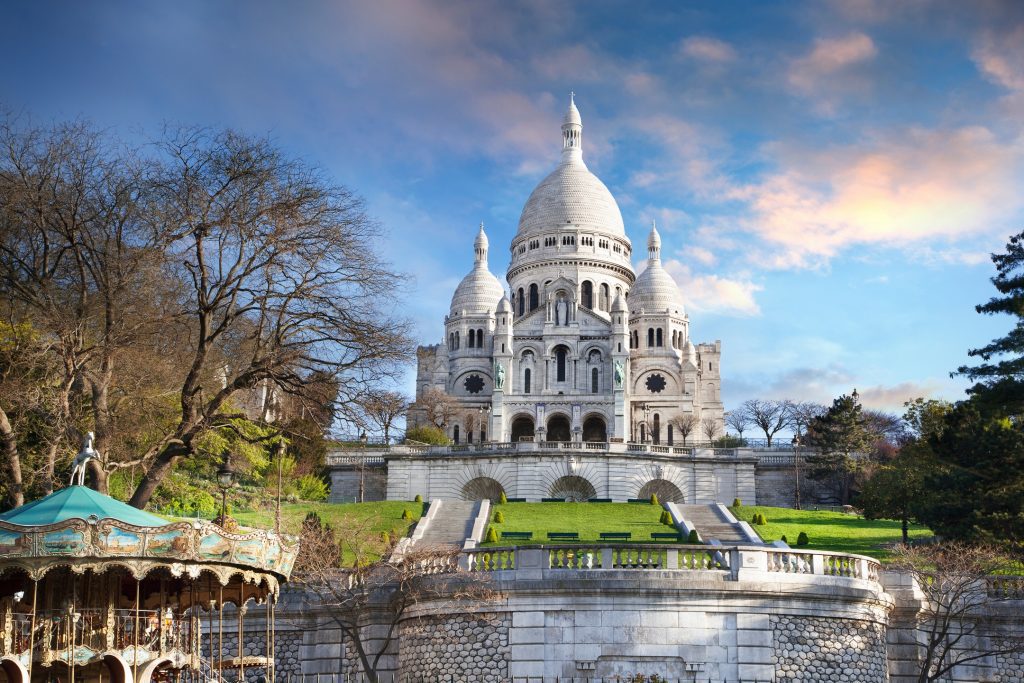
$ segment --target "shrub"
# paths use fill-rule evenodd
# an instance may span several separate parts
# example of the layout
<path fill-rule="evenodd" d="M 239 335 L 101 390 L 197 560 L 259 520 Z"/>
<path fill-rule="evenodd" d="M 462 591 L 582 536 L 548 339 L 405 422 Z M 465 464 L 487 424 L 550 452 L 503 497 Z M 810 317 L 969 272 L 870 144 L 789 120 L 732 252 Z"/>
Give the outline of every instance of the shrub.
<path fill-rule="evenodd" d="M 391 537 L 389 531 L 383 531 L 380 535 L 381 542 L 385 545 L 391 545 Z"/>
<path fill-rule="evenodd" d="M 660 503 L 656 494 L 652 493 L 650 497 L 650 503 L 653 505 L 660 505 Z"/>
<path fill-rule="evenodd" d="M 738 498 L 734 498 L 732 505 L 733 508 L 742 506 L 742 500 Z"/>
<path fill-rule="evenodd" d="M 402 520 L 409 521 L 413 519 L 413 516 L 410 510 L 406 509 L 404 509 L 402 513 L 401 518 Z"/>
<path fill-rule="evenodd" d="M 423 499 L 422 495 L 418 494 L 415 497 L 413 502 L 419 503 L 423 503 Z"/>
<path fill-rule="evenodd" d="M 494 523 L 504 523 L 504 516 L 502 511 L 497 510 L 494 515 Z"/>
<path fill-rule="evenodd" d="M 329 493 L 329 487 L 327 483 L 318 477 L 312 474 L 308 474 L 299 478 L 297 484 L 298 494 L 301 499 L 314 502 L 326 500 Z"/>
<path fill-rule="evenodd" d="M 783 542 L 788 544 L 788 539 L 786 535 L 782 535 L 780 539 Z"/>
<path fill-rule="evenodd" d="M 699 537 L 698 533 L 695 529 L 690 531 L 687 539 L 687 543 L 693 545 L 697 544 L 701 544 L 701 541 Z"/>
<path fill-rule="evenodd" d="M 451 442 L 442 429 L 429 425 L 415 427 L 408 429 L 405 436 L 406 440 L 410 440 L 435 445 L 449 445 Z"/>
<path fill-rule="evenodd" d="M 663 510 L 660 516 L 659 523 L 667 525 L 672 525 L 673 523 L 671 515 L 667 510 Z"/>
<path fill-rule="evenodd" d="M 764 514 L 759 512 L 753 516 L 752 523 L 756 525 L 765 525 L 768 523 L 767 519 Z"/>
<path fill-rule="evenodd" d="M 496 531 L 492 526 L 488 530 L 485 538 L 485 542 L 490 543 L 494 543 L 498 542 L 498 536 Z"/>
<path fill-rule="evenodd" d="M 798 536 L 797 542 L 797 546 L 805 546 L 809 544 L 809 540 L 808 536 L 805 532 L 801 531 Z"/>
<path fill-rule="evenodd" d="M 500 494 L 499 499 L 499 504 L 507 504 L 508 500 L 505 492 L 503 490 Z"/>

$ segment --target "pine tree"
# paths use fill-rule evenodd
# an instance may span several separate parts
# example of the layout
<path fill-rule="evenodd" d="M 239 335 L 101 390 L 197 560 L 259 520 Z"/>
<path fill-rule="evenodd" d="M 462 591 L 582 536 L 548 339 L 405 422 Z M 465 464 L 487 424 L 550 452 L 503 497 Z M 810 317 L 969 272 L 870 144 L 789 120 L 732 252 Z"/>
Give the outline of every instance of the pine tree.
<path fill-rule="evenodd" d="M 1024 411 L 1024 232 L 1009 238 L 1006 253 L 991 255 L 998 273 L 991 280 L 1001 296 L 991 298 L 988 302 L 977 306 L 976 310 L 983 314 L 1008 314 L 1016 317 L 1015 326 L 1003 337 L 996 339 L 986 346 L 968 351 L 971 357 L 980 358 L 984 363 L 974 366 L 961 366 L 956 373 L 977 382 L 969 391 L 984 407 L 1004 415 L 1020 416 Z"/>
<path fill-rule="evenodd" d="M 873 446 L 874 436 L 868 427 L 859 400 L 856 388 L 851 395 L 843 395 L 836 399 L 825 414 L 814 419 L 808 426 L 808 440 L 821 449 L 821 455 L 809 458 L 808 462 L 812 466 L 811 477 L 818 479 L 832 479 L 842 504 L 849 504 L 854 482 L 864 463 L 863 455 Z"/>

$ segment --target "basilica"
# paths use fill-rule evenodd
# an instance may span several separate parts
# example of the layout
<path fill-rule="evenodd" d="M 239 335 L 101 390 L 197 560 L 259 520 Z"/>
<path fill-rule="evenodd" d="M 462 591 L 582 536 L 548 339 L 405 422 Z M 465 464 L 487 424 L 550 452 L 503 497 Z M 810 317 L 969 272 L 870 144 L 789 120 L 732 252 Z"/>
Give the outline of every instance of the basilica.
<path fill-rule="evenodd" d="M 442 344 L 418 347 L 417 398 L 409 412 L 409 425 L 427 422 L 431 402 L 443 393 L 459 406 L 444 422 L 449 437 L 457 444 L 496 442 L 635 442 L 670 445 L 724 435 L 720 389 L 721 342 L 694 344 L 679 288 L 661 264 L 661 238 L 653 224 L 648 237 L 646 267 L 638 276 L 632 264 L 632 249 L 616 199 L 583 160 L 583 127 L 579 111 L 572 99 L 561 127 L 562 148 L 559 164 L 532 192 L 523 209 L 511 248 L 506 287 L 488 268 L 489 243 L 482 224 L 474 242 L 475 264 L 453 293 Z"/>

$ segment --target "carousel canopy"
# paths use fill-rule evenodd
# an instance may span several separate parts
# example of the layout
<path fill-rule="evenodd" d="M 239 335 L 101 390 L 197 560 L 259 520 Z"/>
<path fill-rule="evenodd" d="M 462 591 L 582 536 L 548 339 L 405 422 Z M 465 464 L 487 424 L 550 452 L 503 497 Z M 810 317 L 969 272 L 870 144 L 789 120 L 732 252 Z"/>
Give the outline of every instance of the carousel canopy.
<path fill-rule="evenodd" d="M 22 526 L 45 526 L 73 519 L 89 520 L 90 518 L 98 520 L 110 519 L 141 527 L 157 527 L 169 525 L 168 521 L 157 516 L 137 509 L 85 486 L 72 486 L 54 492 L 47 496 L 0 515 L 0 521 Z"/>

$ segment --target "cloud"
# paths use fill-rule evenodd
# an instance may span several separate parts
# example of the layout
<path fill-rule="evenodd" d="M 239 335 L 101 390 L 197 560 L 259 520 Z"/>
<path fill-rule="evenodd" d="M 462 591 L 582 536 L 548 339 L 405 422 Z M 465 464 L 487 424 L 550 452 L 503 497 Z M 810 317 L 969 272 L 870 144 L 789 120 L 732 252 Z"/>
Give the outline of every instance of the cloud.
<path fill-rule="evenodd" d="M 972 53 L 972 57 L 981 72 L 991 81 L 1009 90 L 1016 91 L 1024 91 L 1024 25 L 1020 25 L 1004 34 L 986 33 Z"/>
<path fill-rule="evenodd" d="M 788 83 L 792 90 L 815 101 L 818 112 L 830 116 L 835 114 L 840 101 L 852 93 L 862 93 L 868 89 L 869 83 L 862 70 L 857 68 L 874 59 L 877 54 L 877 49 L 872 39 L 864 33 L 856 32 L 837 38 L 819 38 L 809 53 L 792 61 L 787 72 Z"/>
<path fill-rule="evenodd" d="M 724 278 L 717 275 L 697 275 L 688 266 L 675 258 L 664 263 L 664 267 L 680 287 L 687 309 L 711 313 L 736 316 L 757 316 L 762 313 L 755 299 L 755 293 L 762 290 L 762 286 L 748 280 Z"/>
<path fill-rule="evenodd" d="M 904 413 L 904 403 L 918 397 L 932 398 L 949 396 L 953 391 L 950 383 L 937 380 L 927 380 L 922 382 L 906 381 L 892 386 L 880 385 L 857 388 L 862 405 L 867 408 L 895 412 L 900 414 Z"/>
<path fill-rule="evenodd" d="M 701 61 L 713 63 L 726 63 L 734 61 L 737 56 L 733 47 L 728 43 L 715 38 L 703 36 L 693 36 L 683 40 L 680 44 L 679 51 L 681 55 Z"/>
<path fill-rule="evenodd" d="M 752 213 L 745 227 L 776 247 L 766 262 L 778 268 L 820 266 L 846 248 L 857 245 L 934 248 L 935 239 L 952 243 L 979 235 L 1005 234 L 1015 213 L 1024 207 L 1024 198 L 1019 191 L 1024 174 L 1024 142 L 1000 140 L 986 128 L 976 126 L 949 130 L 916 128 L 893 132 L 873 142 L 820 151 L 776 145 L 771 150 L 782 168 L 755 184 L 734 189 L 733 197 L 747 202 Z"/>

